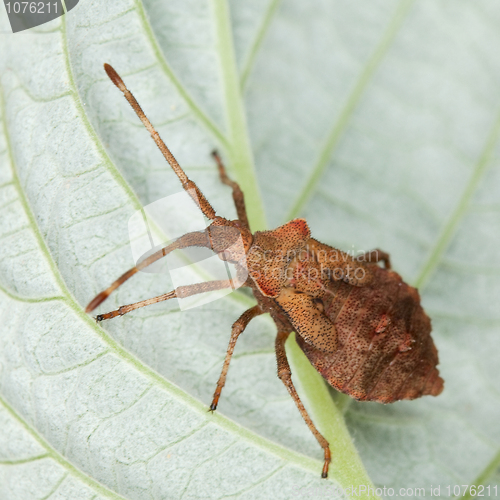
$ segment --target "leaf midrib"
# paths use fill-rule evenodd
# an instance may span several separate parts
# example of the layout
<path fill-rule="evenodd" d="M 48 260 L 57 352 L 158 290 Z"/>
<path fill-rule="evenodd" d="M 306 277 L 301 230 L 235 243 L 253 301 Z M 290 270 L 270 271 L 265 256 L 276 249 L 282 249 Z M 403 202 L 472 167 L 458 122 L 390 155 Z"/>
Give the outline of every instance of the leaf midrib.
<path fill-rule="evenodd" d="M 224 90 L 224 98 L 230 138 L 228 151 L 231 157 L 233 169 L 236 175 L 236 179 L 247 198 L 252 202 L 246 204 L 247 214 L 252 231 L 268 229 L 260 189 L 257 182 L 252 150 L 246 120 L 246 113 L 243 102 L 240 78 L 238 74 L 230 22 L 229 8 L 226 0 L 213 0 L 212 4 L 222 78 Z"/>
<path fill-rule="evenodd" d="M 161 50 L 144 8 L 140 0 L 135 0 L 136 9 L 141 19 L 142 25 L 157 60 L 163 71 L 173 84 L 195 116 L 217 139 L 226 150 L 230 158 L 230 166 L 247 198 L 253 201 L 247 205 L 248 216 L 253 230 L 262 230 L 267 228 L 264 206 L 256 177 L 253 156 L 249 141 L 245 113 L 242 104 L 240 81 L 237 71 L 234 52 L 229 25 L 229 17 L 227 5 L 225 0 L 216 0 L 212 2 L 218 40 L 218 47 L 224 91 L 223 95 L 226 118 L 228 125 L 229 132 L 226 136 L 203 111 L 184 87 L 167 61 Z"/>

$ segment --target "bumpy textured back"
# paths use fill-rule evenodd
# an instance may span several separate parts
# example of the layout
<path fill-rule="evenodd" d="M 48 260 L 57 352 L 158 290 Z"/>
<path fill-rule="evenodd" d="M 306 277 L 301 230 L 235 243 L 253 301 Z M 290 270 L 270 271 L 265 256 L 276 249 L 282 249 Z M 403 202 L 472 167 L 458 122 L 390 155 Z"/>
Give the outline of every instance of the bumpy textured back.
<path fill-rule="evenodd" d="M 438 360 L 437 350 L 430 335 L 431 327 L 430 320 L 421 307 L 418 291 L 405 283 L 397 273 L 373 264 L 374 280 L 366 287 L 355 287 L 340 281 L 330 281 L 328 292 L 322 299 L 324 312 L 335 325 L 337 332 L 338 350 L 334 353 L 325 353 L 308 344 L 297 334 L 297 342 L 313 365 L 332 386 L 358 400 L 373 401 L 388 403 L 404 399 L 414 399 L 424 395 L 437 395 L 443 390 L 443 382 L 436 367 Z"/>

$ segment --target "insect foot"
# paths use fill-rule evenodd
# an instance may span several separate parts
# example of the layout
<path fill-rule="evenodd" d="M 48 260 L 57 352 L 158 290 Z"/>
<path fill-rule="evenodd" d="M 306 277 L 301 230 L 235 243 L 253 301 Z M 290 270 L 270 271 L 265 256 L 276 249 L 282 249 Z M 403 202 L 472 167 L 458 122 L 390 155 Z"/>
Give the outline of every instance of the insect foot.
<path fill-rule="evenodd" d="M 273 230 L 251 233 L 243 193 L 237 183 L 229 179 L 221 158 L 217 152 L 212 153 L 222 182 L 231 188 L 238 220 L 228 220 L 219 216 L 194 182 L 189 178 L 158 134 L 121 78 L 110 65 L 105 64 L 105 72 L 124 95 L 150 134 L 194 204 L 211 222 L 206 231 L 188 233 L 144 259 L 91 300 L 85 311 L 89 313 L 105 301 L 110 294 L 139 271 L 179 248 L 202 247 L 212 250 L 223 260 L 235 266 L 237 279 L 222 279 L 178 287 L 165 294 L 121 307 L 114 311 L 97 315 L 98 322 L 126 314 L 134 310 L 157 302 L 243 286 L 251 289 L 257 304 L 244 312 L 233 324 L 229 343 L 222 369 L 209 410 L 215 411 L 219 402 L 237 340 L 254 317 L 269 313 L 277 328 L 275 348 L 279 377 L 295 403 L 302 417 L 324 452 L 324 463 L 321 475 L 326 479 L 331 459 L 329 444 L 314 424 L 295 389 L 285 349 L 285 341 L 293 331 L 298 344 L 311 363 L 330 385 L 357 400 L 387 403 L 429 395 L 436 396 L 442 392 L 444 383 L 437 370 L 438 354 L 431 336 L 431 322 L 421 306 L 418 291 L 406 283 L 392 270 L 389 253 L 376 249 L 357 258 L 313 239 L 305 219 L 295 219 Z"/>

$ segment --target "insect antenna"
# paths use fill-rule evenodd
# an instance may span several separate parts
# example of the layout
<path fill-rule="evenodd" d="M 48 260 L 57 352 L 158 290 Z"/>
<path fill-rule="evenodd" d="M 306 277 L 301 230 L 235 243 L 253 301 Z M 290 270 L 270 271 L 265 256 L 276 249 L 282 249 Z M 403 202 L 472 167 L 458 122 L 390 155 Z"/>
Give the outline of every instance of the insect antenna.
<path fill-rule="evenodd" d="M 188 193 L 206 217 L 212 221 L 217 217 L 215 211 L 208 201 L 193 181 L 191 181 L 161 138 L 145 114 L 137 101 L 133 95 L 128 89 L 121 78 L 111 65 L 105 63 L 104 68 L 108 76 L 111 80 L 123 93 L 125 97 L 134 110 L 137 115 L 151 135 L 156 144 L 171 167 L 179 179 L 183 187 Z"/>

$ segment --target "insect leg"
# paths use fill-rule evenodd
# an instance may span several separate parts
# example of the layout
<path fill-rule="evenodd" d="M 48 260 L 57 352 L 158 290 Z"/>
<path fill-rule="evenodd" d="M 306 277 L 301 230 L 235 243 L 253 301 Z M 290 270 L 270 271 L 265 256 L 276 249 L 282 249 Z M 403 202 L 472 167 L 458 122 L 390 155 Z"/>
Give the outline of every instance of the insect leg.
<path fill-rule="evenodd" d="M 364 262 L 368 262 L 377 263 L 383 260 L 385 269 L 391 269 L 390 257 L 389 254 L 379 249 L 375 249 L 365 253 L 362 257 Z"/>
<path fill-rule="evenodd" d="M 264 312 L 258 304 L 244 312 L 236 322 L 232 326 L 232 331 L 224 363 L 210 407 L 210 411 L 215 411 L 221 394 L 222 389 L 225 385 L 226 377 L 237 340 L 239 336 L 245 329 L 251 320 Z"/>
<path fill-rule="evenodd" d="M 222 182 L 232 188 L 232 193 L 235 206 L 237 211 L 238 219 L 244 224 L 246 228 L 249 228 L 249 224 L 244 199 L 244 195 L 239 186 L 237 182 L 231 180 L 228 176 L 225 169 L 224 165 L 220 156 L 216 150 L 212 151 L 212 155 L 217 163 L 218 168 L 220 177 Z"/>
<path fill-rule="evenodd" d="M 132 276 L 149 265 L 170 253 L 174 250 L 184 248 L 191 246 L 197 246 L 210 248 L 210 241 L 206 231 L 202 232 L 196 232 L 188 233 L 177 239 L 176 241 L 154 253 L 134 267 L 127 271 L 121 276 L 111 285 L 106 289 L 98 294 L 86 307 L 85 312 L 89 313 L 102 303 L 110 294 Z"/>
<path fill-rule="evenodd" d="M 216 280 L 212 281 L 190 285 L 181 286 L 170 292 L 162 295 L 141 301 L 128 305 L 121 306 L 116 310 L 103 314 L 97 315 L 96 320 L 98 322 L 120 316 L 139 308 L 144 307 L 156 303 L 174 298 L 185 298 L 197 294 L 218 290 L 225 288 L 235 288 L 235 283 L 231 280 Z"/>
<path fill-rule="evenodd" d="M 328 474 L 329 465 L 331 461 L 331 455 L 328 441 L 322 435 L 317 429 L 308 414 L 296 391 L 291 378 L 291 370 L 287 358 L 285 348 L 285 344 L 290 332 L 284 331 L 278 331 L 275 344 L 278 370 L 278 376 L 284 384 L 295 403 L 302 417 L 324 451 L 324 464 L 322 472 L 322 478 L 326 478 Z"/>
<path fill-rule="evenodd" d="M 202 193 L 198 188 L 194 182 L 189 179 L 175 158 L 152 125 L 132 93 L 128 89 L 121 78 L 117 73 L 112 66 L 108 64 L 104 64 L 104 68 L 108 76 L 111 80 L 123 93 L 125 97 L 137 115 L 151 135 L 156 144 L 171 167 L 181 182 L 182 186 L 188 193 L 206 217 L 212 220 L 216 219 L 215 211 Z"/>

